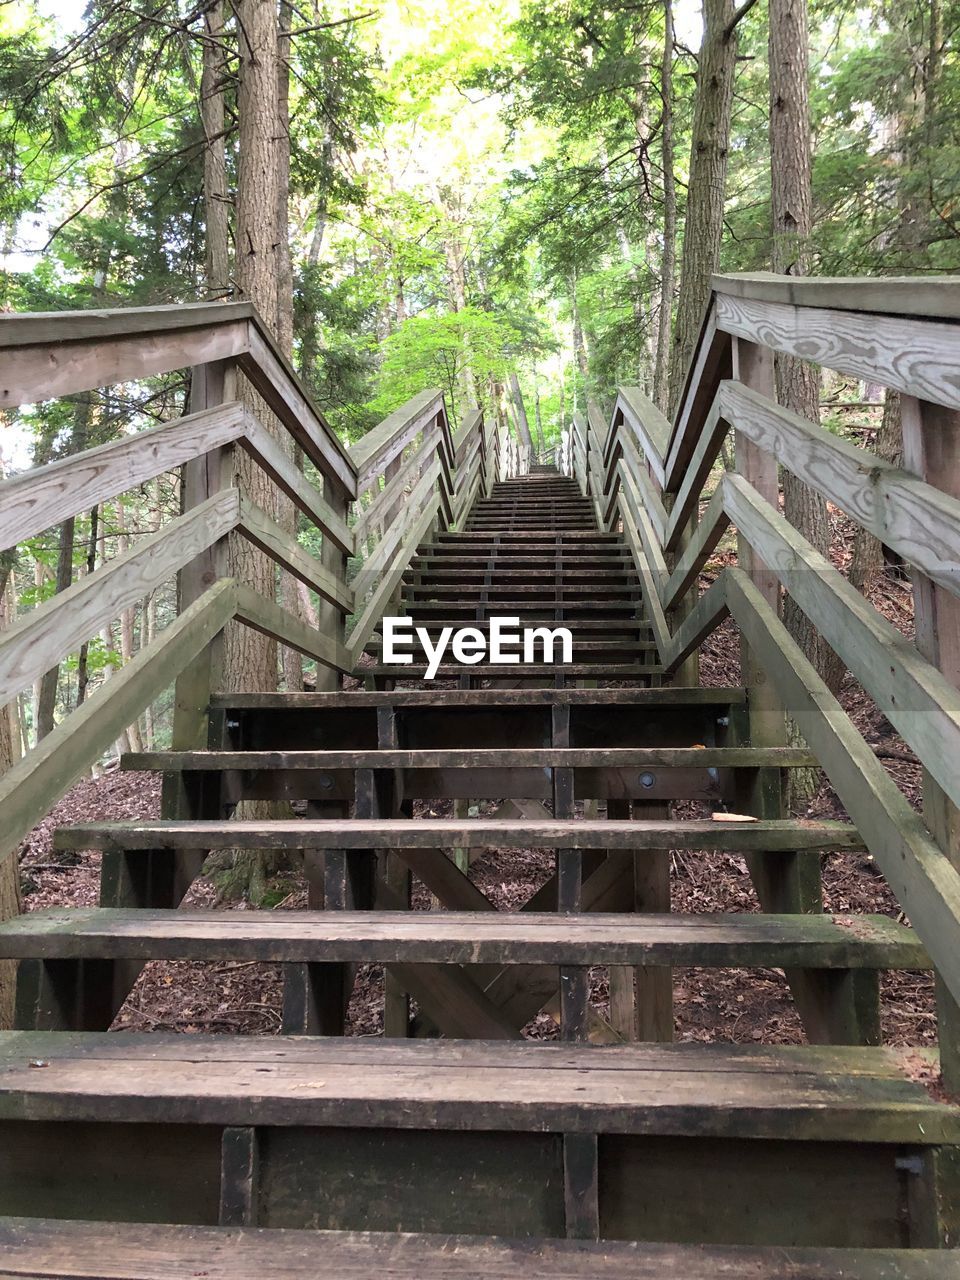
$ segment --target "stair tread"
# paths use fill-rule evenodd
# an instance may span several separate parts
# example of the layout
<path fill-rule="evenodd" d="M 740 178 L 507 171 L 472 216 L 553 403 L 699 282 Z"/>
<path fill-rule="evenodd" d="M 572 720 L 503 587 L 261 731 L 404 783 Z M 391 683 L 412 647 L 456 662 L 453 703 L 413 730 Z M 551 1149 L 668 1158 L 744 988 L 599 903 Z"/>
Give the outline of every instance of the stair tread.
<path fill-rule="evenodd" d="M 500 705 L 523 705 L 550 706 L 554 704 L 630 705 L 641 704 L 651 707 L 707 706 L 722 708 L 745 703 L 746 693 L 742 687 L 679 686 L 653 689 L 618 689 L 436 690 L 430 689 L 375 691 L 215 693 L 210 700 L 213 707 L 229 709 L 315 709 L 381 705 L 466 707 Z"/>
<path fill-rule="evenodd" d="M 816 758 L 804 749 L 785 747 L 762 748 L 738 747 L 573 748 L 528 748 L 315 750 L 257 750 L 253 751 L 199 750 L 126 753 L 121 756 L 121 768 L 133 771 L 168 771 L 233 769 L 440 768 L 547 768 L 564 767 L 597 768 L 758 768 L 763 767 L 804 768 L 817 766 Z"/>
<path fill-rule="evenodd" d="M 90 823 L 60 827 L 55 834 L 55 847 L 62 849 L 123 848 L 305 847 L 328 848 L 429 848 L 448 847 L 649 849 L 734 850 L 864 849 L 855 827 L 842 822 L 775 820 L 747 823 L 731 822 L 648 820 L 506 820 L 471 819 L 296 819 L 253 821 L 138 821 Z"/>
<path fill-rule="evenodd" d="M 147 1223 L 108 1223 L 0 1217 L 0 1245 L 4 1276 L 33 1280 L 40 1275 L 52 1280 L 159 1280 L 198 1275 L 214 1280 L 360 1280 L 389 1275 L 392 1280 L 448 1280 L 452 1274 L 496 1280 L 661 1280 L 801 1280 L 960 1280 L 960 1253 L 928 1249 L 874 1249 L 688 1245 L 610 1241 L 595 1242 L 533 1238 L 514 1240 L 493 1236 L 182 1226 Z"/>
<path fill-rule="evenodd" d="M 628 662 L 618 663 L 570 663 L 496 664 L 485 662 L 471 665 L 441 664 L 433 677 L 449 679 L 468 676 L 511 678 L 516 677 L 535 677 L 551 679 L 557 674 L 575 678 L 622 678 L 639 675 L 649 676 L 662 674 L 663 668 L 657 665 Z M 398 679 L 425 679 L 426 662 L 407 665 L 376 664 L 364 669 L 364 673 L 387 676 Z"/>
<path fill-rule="evenodd" d="M 345 1127 L 724 1136 L 933 1145 L 960 1140 L 960 1107 L 939 1101 L 908 1072 L 935 1078 L 935 1056 L 925 1051 L 851 1047 L 767 1047 L 682 1044 L 562 1045 L 520 1041 L 375 1041 L 359 1037 L 239 1037 L 122 1033 L 0 1032 L 0 1119 Z"/>
<path fill-rule="evenodd" d="M 80 958 L 287 962 L 426 963 L 430 964 L 653 965 L 716 967 L 775 967 L 920 969 L 930 967 L 924 948 L 910 928 L 884 916 L 666 914 L 582 913 L 577 914 L 483 911 L 265 911 L 192 909 L 178 910 L 57 907 L 0 922 L 0 958 Z"/>

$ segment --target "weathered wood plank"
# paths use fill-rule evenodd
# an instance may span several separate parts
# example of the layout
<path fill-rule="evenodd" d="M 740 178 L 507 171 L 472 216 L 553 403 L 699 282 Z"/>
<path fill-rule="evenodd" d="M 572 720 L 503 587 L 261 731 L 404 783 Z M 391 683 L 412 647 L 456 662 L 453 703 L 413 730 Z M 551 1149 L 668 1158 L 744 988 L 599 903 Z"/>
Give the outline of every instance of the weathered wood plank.
<path fill-rule="evenodd" d="M 240 365 L 247 377 L 302 449 L 306 457 L 327 477 L 335 481 L 350 499 L 357 496 L 356 472 L 346 449 L 309 397 L 289 362 L 281 353 L 268 329 L 254 312 L 250 328 L 248 349 L 241 354 Z"/>
<path fill-rule="evenodd" d="M 960 950 L 955 943 L 960 934 L 960 875 L 927 831 L 923 823 L 765 601 L 743 572 L 734 569 L 725 575 L 730 610 L 772 680 L 782 692 L 799 727 L 909 917 L 955 998 L 960 997 Z"/>
<path fill-rule="evenodd" d="M 208 750 L 142 752 L 123 755 L 121 765 L 123 769 L 144 771 L 248 769 L 375 769 L 447 768 L 456 769 L 493 768 L 692 768 L 808 768 L 816 765 L 816 757 L 802 748 L 703 747 L 601 748 L 568 747 L 518 748 L 422 749 L 238 751 Z"/>
<path fill-rule="evenodd" d="M 79 512 L 95 506 L 213 449 L 239 439 L 245 432 L 245 410 L 241 404 L 233 402 L 162 424 L 0 482 L 0 550 L 11 547 Z"/>
<path fill-rule="evenodd" d="M 195 556 L 226 535 L 238 522 L 239 507 L 237 491 L 231 489 L 210 499 L 172 522 L 57 596 L 40 605 L 0 636 L 0 706 L 6 703 L 116 617 L 125 608 L 155 590 Z"/>
<path fill-rule="evenodd" d="M 408 532 L 405 540 L 394 556 L 394 567 L 383 573 L 379 583 L 367 601 L 351 632 L 348 645 L 351 663 L 350 670 L 354 668 L 363 652 L 367 641 L 379 624 L 388 603 L 393 596 L 417 548 L 429 529 L 439 505 L 439 495 L 434 493 L 428 500 L 416 523 Z"/>
<path fill-rule="evenodd" d="M 631 428 L 644 452 L 651 470 L 662 486 L 665 479 L 665 462 L 670 435 L 670 424 L 653 403 L 637 387 L 620 387 L 618 391 L 614 412 L 622 414 L 621 432 L 625 426 Z"/>
<path fill-rule="evenodd" d="M 299 619 L 246 585 L 241 584 L 236 587 L 236 616 L 238 620 L 319 662 L 326 666 L 342 672 L 353 671 L 350 655 L 345 647 Z"/>
<path fill-rule="evenodd" d="M 354 550 L 354 536 L 346 523 L 327 500 L 293 464 L 279 443 L 249 412 L 245 410 L 245 428 L 239 442 L 301 511 L 343 552 L 351 555 Z"/>
<path fill-rule="evenodd" d="M 718 293 L 763 302 L 786 303 L 799 307 L 814 307 L 898 316 L 914 316 L 932 319 L 960 319 L 960 290 L 956 276 L 920 276 L 870 278 L 858 277 L 787 276 L 764 272 L 713 275 L 710 287 Z"/>
<path fill-rule="evenodd" d="M 369 505 L 358 512 L 358 517 L 354 526 L 354 534 L 358 548 L 383 521 L 385 515 L 393 510 L 407 496 L 406 490 L 419 476 L 421 470 L 438 447 L 440 439 L 439 431 L 434 427 L 425 431 L 421 447 L 417 452 L 402 460 L 400 467 L 382 490 L 378 492 Z"/>
<path fill-rule="evenodd" d="M 443 409 L 443 392 L 436 388 L 431 388 L 420 393 L 398 409 L 365 435 L 350 450 L 350 457 L 357 472 L 357 496 L 361 496 L 375 479 L 381 475 L 389 462 L 400 454 L 419 432 L 431 423 Z"/>
<path fill-rule="evenodd" d="M 728 473 L 723 480 L 725 506 L 733 521 L 771 568 L 801 608 L 955 802 L 960 802 L 960 692 L 898 631 L 878 613 L 852 585 L 741 478 Z"/>
<path fill-rule="evenodd" d="M 246 961 L 274 963 L 387 963 L 459 965 L 645 965 L 649 966 L 862 968 L 919 969 L 931 967 L 923 945 L 909 928 L 883 916 L 670 914 L 581 912 L 575 918 L 557 913 L 505 912 L 490 910 L 249 912 L 238 929 L 238 915 L 224 910 L 161 910 L 138 908 L 51 908 L 0 922 L 0 955 L 4 958 Z"/>
<path fill-rule="evenodd" d="M 487 1044 L 391 1042 L 346 1044 L 335 1038 L 271 1038 L 270 1046 L 226 1045 L 221 1036 L 135 1036 L 8 1032 L 0 1034 L 0 1119 L 257 1125 L 469 1130 L 729 1136 L 792 1140 L 876 1141 L 892 1145 L 927 1146 L 960 1140 L 960 1108 L 937 1101 L 895 1066 L 886 1074 L 842 1073 L 843 1058 L 832 1058 L 833 1069 L 777 1070 L 768 1056 L 713 1046 L 715 1053 L 665 1057 L 670 1046 L 564 1046 L 560 1057 L 521 1041 Z M 38 1059 L 48 1063 L 42 1071 L 30 1067 Z M 611 1070 L 614 1053 L 622 1060 Z"/>
<path fill-rule="evenodd" d="M 678 558 L 661 597 L 663 606 L 667 611 L 674 607 L 696 581 L 709 558 L 722 538 L 729 524 L 729 518 L 724 509 L 722 488 L 718 487 L 711 498 L 689 543 Z"/>
<path fill-rule="evenodd" d="M 282 527 L 245 496 L 240 496 L 238 524 L 245 536 L 279 564 L 344 613 L 350 613 L 355 605 L 349 588 L 303 547 Z"/>
<path fill-rule="evenodd" d="M 757 301 L 717 293 L 715 303 L 718 328 L 730 334 L 858 378 L 865 379 L 950 408 L 960 407 L 960 374 L 956 370 L 957 325 L 937 321 L 833 310 L 827 308 Z"/>
<path fill-rule="evenodd" d="M 54 846 L 61 849 L 265 847 L 372 848 L 447 848 L 457 847 L 615 849 L 637 851 L 652 849 L 745 851 L 752 848 L 771 853 L 801 849 L 862 849 L 864 845 L 855 828 L 842 822 L 773 820 L 738 823 L 695 820 L 622 822 L 606 820 L 545 821 L 477 819 L 431 819 L 417 822 L 389 819 L 236 821 L 230 822 L 144 822 L 82 824 L 57 829 Z"/>
<path fill-rule="evenodd" d="M 237 589 L 232 579 L 217 584 L 176 619 L 159 637 L 112 677 L 106 686 L 56 728 L 0 779 L 0 859 L 13 853 L 24 836 L 120 734 L 175 678 L 188 662 L 217 634 L 236 611 Z"/>
<path fill-rule="evenodd" d="M 179 1280 L 184 1276 L 204 1275 L 210 1280 L 261 1280 L 266 1275 L 282 1280 L 356 1280 L 389 1275 L 392 1280 L 449 1280 L 451 1264 L 460 1275 L 519 1280 L 661 1280 L 668 1276 L 693 1280 L 784 1280 L 787 1275 L 814 1280 L 959 1280 L 960 1255 L 933 1249 L 828 1249 L 657 1244 L 605 1240 L 599 1243 L 553 1239 L 516 1240 L 470 1235 L 268 1230 L 6 1218 L 0 1219 L 0 1242 L 6 1275 L 19 1280 L 87 1280 L 95 1273 L 104 1280 Z"/>
<path fill-rule="evenodd" d="M 146 330 L 137 327 L 137 308 L 118 312 L 55 313 L 51 316 L 3 317 L 0 333 L 0 408 L 38 402 L 121 382 L 240 356 L 248 348 L 250 320 L 223 315 L 219 325 L 206 318 L 197 326 L 197 314 L 184 305 L 180 321 L 155 327 L 151 320 Z M 18 335 L 45 333 L 49 335 L 13 346 L 21 320 L 30 327 Z M 109 324 L 97 324 L 105 316 L 110 317 Z"/>
<path fill-rule="evenodd" d="M 960 594 L 960 502 L 921 479 L 819 427 L 736 382 L 721 383 L 720 396 L 721 411 L 731 424 L 760 447 L 775 455 L 784 466 L 908 561 L 954 594 Z"/>
<path fill-rule="evenodd" d="M 421 512 L 434 492 L 440 470 L 439 458 L 434 456 L 410 493 L 404 497 L 403 508 L 360 568 L 352 584 L 356 601 L 361 602 L 371 588 L 382 581 L 384 575 L 397 568 L 398 550 L 405 542 L 411 530 L 419 525 Z M 402 558 L 402 569 L 406 569 L 412 556 Z"/>

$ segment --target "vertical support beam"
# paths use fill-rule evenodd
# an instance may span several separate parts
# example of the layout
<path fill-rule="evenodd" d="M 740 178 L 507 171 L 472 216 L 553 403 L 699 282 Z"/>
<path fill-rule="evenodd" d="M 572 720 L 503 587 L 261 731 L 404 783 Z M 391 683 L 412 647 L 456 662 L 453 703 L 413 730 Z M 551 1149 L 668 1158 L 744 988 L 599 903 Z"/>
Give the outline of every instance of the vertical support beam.
<path fill-rule="evenodd" d="M 405 1038 L 411 1034 L 410 994 L 402 985 L 392 967 L 384 966 L 384 1037 Z M 383 863 L 383 879 L 393 898 L 398 899 L 406 909 L 410 909 L 412 882 L 410 867 L 395 852 L 387 850 L 381 856 Z M 396 749 L 399 745 L 395 708 L 391 706 L 377 707 L 378 748 L 382 750 Z M 389 804 L 389 813 L 379 815 L 395 817 L 405 810 L 410 812 L 398 790 L 398 785 L 394 782 L 389 788 L 382 788 L 372 794 L 369 816 L 378 816 L 380 805 Z"/>
<path fill-rule="evenodd" d="M 253 1227 L 257 1226 L 259 1179 L 259 1146 L 257 1130 L 252 1127 L 230 1127 L 223 1129 L 221 1140 L 221 1167 L 219 1225 L 226 1227 Z"/>
<path fill-rule="evenodd" d="M 320 634 L 340 645 L 344 644 L 345 630 L 345 617 L 335 605 L 321 599 L 318 608 L 318 629 Z M 329 571 L 346 587 L 348 557 L 325 536 L 321 544 L 321 565 Z M 343 486 L 337 481 L 327 477 L 324 482 L 324 496 L 336 515 L 346 522 L 349 508 L 349 500 Z M 342 674 L 331 668 L 318 664 L 316 670 L 316 691 L 335 691 L 342 686 Z"/>
<path fill-rule="evenodd" d="M 902 395 L 903 466 L 952 498 L 960 498 L 960 413 Z M 940 587 L 914 568 L 911 572 L 914 594 L 916 646 L 923 656 L 940 669 L 953 685 L 960 685 L 960 599 Z M 960 812 L 925 769 L 923 773 L 923 816 L 935 839 L 954 865 L 960 867 Z M 946 1087 L 955 1095 L 960 1095 L 960 1009 L 945 985 L 937 978 L 937 1007 L 941 1069 Z"/>
<path fill-rule="evenodd" d="M 809 1039 L 815 1043 L 847 1043 L 874 1044 L 879 1042 L 879 974 L 865 970 L 829 972 L 791 970 L 785 973 Z M 816 913 L 822 911 L 822 889 L 819 855 L 815 852 L 788 852 L 774 856 L 768 853 L 749 855 L 746 861 L 763 911 L 774 913 Z M 746 725 L 741 722 L 740 736 L 756 747 L 787 745 L 786 713 L 777 692 L 747 644 L 741 640 L 741 680 L 747 691 Z M 767 767 L 749 772 L 740 783 L 737 807 L 764 819 L 777 819 L 787 816 L 782 771 Z M 778 466 L 775 457 L 736 431 L 735 436 L 736 469 L 775 510 L 779 508 Z M 776 400 L 773 351 L 737 338 L 733 340 L 733 377 L 771 400 Z M 738 538 L 738 561 L 772 608 L 779 609 L 779 582 L 774 574 L 741 534 Z"/>

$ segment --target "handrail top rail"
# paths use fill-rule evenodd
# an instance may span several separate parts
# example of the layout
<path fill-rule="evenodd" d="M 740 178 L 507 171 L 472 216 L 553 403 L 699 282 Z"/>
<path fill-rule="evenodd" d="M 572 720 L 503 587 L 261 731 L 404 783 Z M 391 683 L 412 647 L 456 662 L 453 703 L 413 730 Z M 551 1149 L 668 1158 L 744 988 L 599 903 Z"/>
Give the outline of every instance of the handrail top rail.
<path fill-rule="evenodd" d="M 440 388 L 428 388 L 412 397 L 364 435 L 348 449 L 348 453 L 359 479 L 362 493 L 365 480 L 374 470 L 386 465 L 399 450 L 396 446 L 401 439 L 406 443 L 429 418 L 442 411 L 446 417 L 443 393 Z"/>
<path fill-rule="evenodd" d="M 278 388 L 281 400 L 289 401 L 283 413 L 276 404 L 273 409 L 284 418 L 299 407 L 312 417 L 314 432 L 319 428 L 336 455 L 335 471 L 353 496 L 356 474 L 349 452 L 328 422 L 253 304 L 248 301 L 232 302 L 203 302 L 142 307 L 74 310 L 0 315 L 0 351 L 18 348 L 155 336 L 188 331 L 217 329 L 248 321 L 254 332 L 239 356 L 260 365 L 255 343 L 261 342 L 289 385 L 289 396 Z M 263 376 L 270 379 L 269 370 L 262 370 Z"/>
<path fill-rule="evenodd" d="M 13 313 L 0 314 L 0 348 L 140 334 L 160 333 L 199 327 L 213 327 L 250 318 L 267 337 L 265 325 L 252 303 L 239 302 L 202 302 L 135 307 L 72 309 L 60 311 Z"/>
<path fill-rule="evenodd" d="M 768 272 L 715 274 L 711 280 L 712 292 L 749 300 L 798 306 L 937 319 L 960 320 L 960 275 L 873 277 L 790 276 Z"/>

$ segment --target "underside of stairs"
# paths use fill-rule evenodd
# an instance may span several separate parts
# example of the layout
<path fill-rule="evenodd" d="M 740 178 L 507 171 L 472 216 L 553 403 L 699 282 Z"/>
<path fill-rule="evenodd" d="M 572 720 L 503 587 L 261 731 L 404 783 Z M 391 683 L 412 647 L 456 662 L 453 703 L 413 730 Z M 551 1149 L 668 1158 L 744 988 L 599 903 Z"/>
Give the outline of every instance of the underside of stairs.
<path fill-rule="evenodd" d="M 462 531 L 427 535 L 404 580 L 400 605 L 420 627 L 487 627 L 494 614 L 573 632 L 572 664 L 447 664 L 426 684 L 423 664 L 385 665 L 374 641 L 364 690 L 214 696 L 207 748 L 126 756 L 123 768 L 164 774 L 165 818 L 60 828 L 58 849 L 102 851 L 100 906 L 31 913 L 0 924 L 0 954 L 19 961 L 17 1030 L 0 1034 L 0 1241 L 2 1276 L 457 1276 L 928 1280 L 960 1276 L 955 1243 L 960 1112 L 938 1089 L 936 1053 L 880 1045 L 880 973 L 931 967 L 909 924 L 880 916 L 824 915 L 818 907 L 820 855 L 865 848 L 851 823 L 788 818 L 784 798 L 789 771 L 817 764 L 808 749 L 754 744 L 748 690 L 675 685 L 663 680 L 638 572 L 620 535 L 597 531 L 593 506 L 570 479 L 542 471 L 498 484 L 473 507 Z M 112 1033 L 108 1030 L 146 962 L 158 959 L 283 966 L 283 1028 L 277 1037 Z M 672 1042 L 674 968 L 771 968 L 785 972 L 807 1032 L 807 1045 Z M 180 905 L 211 850 L 278 850 L 303 869 L 310 896 L 306 910 L 201 910 Z M 762 910 L 690 915 L 671 912 L 671 857 L 743 856 Z M 499 911 L 470 874 L 476 859 L 521 851 L 549 860 L 515 910 Z M 361 965 L 383 967 L 383 1038 L 348 1035 L 347 1005 Z M 248 800 L 277 802 L 286 816 L 238 817 Z M 553 1042 L 529 1032 L 544 1011 L 556 1030 Z M 410 910 L 414 885 L 429 891 L 431 909 Z"/>

